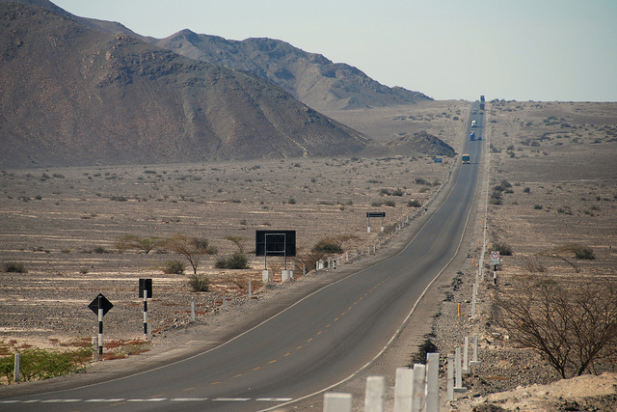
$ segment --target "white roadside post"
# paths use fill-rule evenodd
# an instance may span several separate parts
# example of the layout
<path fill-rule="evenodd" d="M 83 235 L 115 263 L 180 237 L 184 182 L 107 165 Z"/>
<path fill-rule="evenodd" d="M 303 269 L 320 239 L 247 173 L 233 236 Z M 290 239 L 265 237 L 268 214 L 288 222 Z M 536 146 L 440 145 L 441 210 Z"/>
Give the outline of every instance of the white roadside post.
<path fill-rule="evenodd" d="M 385 404 L 385 378 L 380 376 L 369 376 L 366 383 L 365 400 L 364 412 L 384 412 Z"/>
<path fill-rule="evenodd" d="M 413 370 L 408 368 L 397 368 L 396 371 L 395 390 L 394 399 L 394 412 L 411 412 L 412 403 Z"/>
<path fill-rule="evenodd" d="M 352 395 L 347 393 L 339 393 L 329 392 L 324 394 L 324 412 L 352 412 Z"/>
<path fill-rule="evenodd" d="M 469 355 L 468 357 L 469 349 L 469 337 L 466 336 L 464 339 L 464 344 L 463 363 L 462 372 L 465 376 L 470 374 L 469 366 Z"/>
<path fill-rule="evenodd" d="M 20 381 L 20 353 L 16 353 L 14 359 L 14 381 L 15 383 L 19 383 Z"/>
<path fill-rule="evenodd" d="M 454 400 L 454 359 L 453 354 L 448 354 L 447 357 L 447 400 Z"/>
<path fill-rule="evenodd" d="M 427 386 L 426 397 L 426 403 L 425 412 L 439 412 L 439 353 L 427 353 L 427 367 L 426 382 Z"/>
<path fill-rule="evenodd" d="M 455 359 L 455 384 L 454 391 L 461 393 L 466 391 L 466 388 L 462 386 L 462 373 L 461 352 L 461 348 L 456 346 Z"/>
<path fill-rule="evenodd" d="M 477 333 L 473 335 L 473 353 L 472 360 L 470 363 L 471 366 L 477 366 L 481 365 L 481 363 L 478 359 L 478 335 Z"/>
<path fill-rule="evenodd" d="M 426 366 L 423 364 L 414 364 L 413 371 L 412 398 L 412 412 L 422 412 L 422 406 L 424 402 L 424 399 L 426 387 L 425 381 L 426 375 Z"/>

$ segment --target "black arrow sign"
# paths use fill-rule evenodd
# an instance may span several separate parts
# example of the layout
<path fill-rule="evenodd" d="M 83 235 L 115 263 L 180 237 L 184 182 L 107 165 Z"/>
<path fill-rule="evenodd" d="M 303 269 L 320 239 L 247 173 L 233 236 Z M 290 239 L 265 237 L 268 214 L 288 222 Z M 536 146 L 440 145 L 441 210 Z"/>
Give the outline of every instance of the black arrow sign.
<path fill-rule="evenodd" d="M 99 294 L 88 306 L 94 313 L 98 315 L 99 303 L 99 297 L 101 297 L 101 304 L 103 311 L 103 315 L 104 315 L 110 310 L 113 308 L 113 304 L 103 295 Z"/>

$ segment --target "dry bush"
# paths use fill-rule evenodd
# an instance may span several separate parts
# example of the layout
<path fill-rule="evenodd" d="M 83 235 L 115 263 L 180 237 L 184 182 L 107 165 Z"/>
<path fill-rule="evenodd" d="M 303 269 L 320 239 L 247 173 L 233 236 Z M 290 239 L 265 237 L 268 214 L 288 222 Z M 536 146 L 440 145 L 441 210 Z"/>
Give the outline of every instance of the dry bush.
<path fill-rule="evenodd" d="M 531 273 L 543 273 L 547 271 L 545 266 L 540 263 L 536 256 L 533 260 L 531 259 L 527 259 L 524 266 L 526 270 L 530 272 Z"/>
<path fill-rule="evenodd" d="M 543 355 L 554 369 L 564 378 L 590 373 L 602 372 L 602 365 L 612 362 L 614 366 L 617 349 L 617 280 L 585 281 L 568 285 L 551 279 L 531 276 L 523 280 L 513 281 L 513 288 L 508 292 L 497 293 L 495 300 L 496 318 L 497 324 L 509 331 L 514 341 L 534 349 Z"/>

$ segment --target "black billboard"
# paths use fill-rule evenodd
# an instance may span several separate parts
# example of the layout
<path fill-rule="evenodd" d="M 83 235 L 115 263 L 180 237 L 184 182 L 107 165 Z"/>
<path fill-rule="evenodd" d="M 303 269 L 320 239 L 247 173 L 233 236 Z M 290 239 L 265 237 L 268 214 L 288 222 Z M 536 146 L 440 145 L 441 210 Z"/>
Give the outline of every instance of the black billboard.
<path fill-rule="evenodd" d="M 266 251 L 268 256 L 296 256 L 296 230 L 258 230 L 256 233 L 256 256 L 266 256 Z"/>

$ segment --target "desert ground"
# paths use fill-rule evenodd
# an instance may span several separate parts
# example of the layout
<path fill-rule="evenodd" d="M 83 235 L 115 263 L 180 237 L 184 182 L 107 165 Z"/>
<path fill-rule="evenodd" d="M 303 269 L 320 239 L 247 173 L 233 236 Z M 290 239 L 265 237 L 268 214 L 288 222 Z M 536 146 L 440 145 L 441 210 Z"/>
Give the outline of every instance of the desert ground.
<path fill-rule="evenodd" d="M 27 346 L 59 347 L 68 342 L 88 340 L 96 331 L 96 317 L 86 306 L 101 292 L 116 306 L 105 317 L 106 337 L 122 341 L 143 338 L 141 301 L 138 297 L 138 278 L 153 278 L 154 297 L 150 306 L 153 333 L 152 352 L 163 351 L 166 342 L 178 342 L 191 324 L 188 310 L 192 301 L 198 306 L 196 325 L 211 333 L 226 322 L 242 324 L 241 309 L 271 302 L 275 296 L 299 293 L 305 284 L 325 282 L 333 272 L 301 276 L 311 248 L 325 236 L 351 235 L 344 247 L 353 261 L 342 267 L 347 271 L 379 256 L 369 256 L 372 245 L 384 250 L 395 248 L 414 228 L 413 224 L 397 234 L 396 225 L 409 217 L 418 219 L 422 208 L 407 206 L 412 199 L 429 206 L 454 167 L 458 167 L 458 158 L 446 159 L 440 165 L 422 154 L 411 153 L 385 158 L 324 158 L 187 164 L 3 170 L 0 174 L 0 263 L 21 262 L 28 272 L 0 274 L 0 343 L 7 354 Z M 354 409 L 361 410 L 363 377 L 372 374 L 387 375 L 391 387 L 395 367 L 409 365 L 418 344 L 427 334 L 443 354 L 450 353 L 469 334 L 478 333 L 481 338 L 479 357 L 482 362 L 464 382 L 470 390 L 451 403 L 444 403 L 444 410 L 469 410 L 492 403 L 511 410 L 557 410 L 575 398 L 603 411 L 617 395 L 593 392 L 603 386 L 593 380 L 586 381 L 588 399 L 567 391 L 553 400 L 548 395 L 508 396 L 492 401 L 489 395 L 559 381 L 559 377 L 540 356 L 503 338 L 509 334 L 490 322 L 492 296 L 541 267 L 540 275 L 573 284 L 617 276 L 617 103 L 561 103 L 492 101 L 487 103 L 483 167 L 488 173 L 478 189 L 478 208 L 466 245 L 467 253 L 446 270 L 428 298 L 426 312 L 432 323 L 404 333 L 379 364 L 340 390 L 354 393 Z M 445 141 L 461 154 L 471 104 L 459 100 L 389 108 L 325 113 L 380 141 L 389 141 L 401 135 L 425 130 Z M 165 275 L 160 268 L 168 260 L 182 258 L 163 251 L 121 253 L 114 245 L 119 237 L 130 233 L 142 237 L 165 238 L 180 233 L 207 239 L 219 250 L 217 255 L 203 257 L 196 271 L 209 276 L 213 284 L 211 292 L 192 292 L 187 283 L 188 275 Z M 253 256 L 255 229 L 297 230 L 298 255 L 294 260 L 297 282 L 268 288 L 260 284 L 263 259 Z M 503 193 L 500 204 L 488 204 L 488 243 L 507 243 L 514 255 L 501 258 L 498 288 L 488 279 L 480 288 L 476 318 L 456 317 L 458 302 L 467 314 L 479 256 L 484 214 L 483 202 L 504 179 L 511 184 L 511 193 Z M 243 237 L 252 269 L 240 271 L 214 269 L 214 260 L 239 250 L 227 236 Z M 551 253 L 564 244 L 581 244 L 593 249 L 595 260 L 551 257 Z M 370 211 L 386 211 L 385 232 L 380 234 L 380 222 L 373 218 L 368 234 L 366 213 Z M 316 399 L 288 410 L 318 410 L 321 400 Z M 246 284 L 238 278 L 254 280 L 255 299 L 248 299 Z M 280 259 L 269 259 L 269 267 L 277 274 L 284 265 Z M 529 403 L 537 397 L 549 402 L 549 406 Z M 222 311 L 224 293 L 227 313 Z"/>

